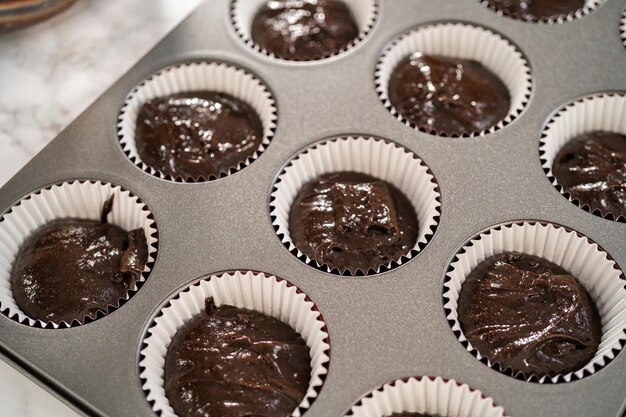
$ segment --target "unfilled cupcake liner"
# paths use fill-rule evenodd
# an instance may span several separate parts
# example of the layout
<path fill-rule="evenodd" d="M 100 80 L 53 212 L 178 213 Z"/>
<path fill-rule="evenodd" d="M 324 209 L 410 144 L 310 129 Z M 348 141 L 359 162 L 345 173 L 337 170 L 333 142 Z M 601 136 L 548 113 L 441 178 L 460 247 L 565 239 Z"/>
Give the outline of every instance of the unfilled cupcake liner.
<path fill-rule="evenodd" d="M 490 129 L 477 132 L 468 132 L 461 137 L 482 136 L 500 129 L 509 124 L 521 114 L 528 103 L 531 94 L 532 84 L 529 64 L 520 51 L 510 42 L 501 36 L 484 28 L 460 23 L 440 23 L 418 28 L 400 36 L 386 48 L 377 65 L 375 73 L 376 90 L 385 107 L 399 120 L 408 126 L 426 133 L 442 136 L 455 137 L 459 135 L 435 131 L 426 127 L 418 126 L 408 120 L 395 109 L 389 98 L 388 89 L 390 78 L 397 65 L 404 59 L 414 52 L 464 59 L 471 59 L 480 63 L 497 75 L 508 88 L 511 98 L 511 106 L 506 117 Z"/>
<path fill-rule="evenodd" d="M 550 223 L 528 222 L 518 222 L 495 227 L 475 237 L 460 250 L 449 267 L 444 285 L 443 299 L 448 321 L 454 333 L 470 353 L 487 365 L 508 375 L 531 382 L 546 383 L 571 382 L 593 374 L 612 361 L 623 347 L 626 340 L 626 293 L 624 276 L 612 258 L 594 242 L 574 231 Z M 464 281 L 474 268 L 486 259 L 505 252 L 517 252 L 537 256 L 557 264 L 569 272 L 582 284 L 593 300 L 598 310 L 602 325 L 602 335 L 600 344 L 594 358 L 582 368 L 576 371 L 551 377 L 516 373 L 509 369 L 504 369 L 497 363 L 493 363 L 474 348 L 463 334 L 457 312 L 459 295 Z"/>
<path fill-rule="evenodd" d="M 585 210 L 604 218 L 624 222 L 626 218 L 618 213 L 603 212 L 599 209 L 593 209 L 589 206 L 572 197 L 558 182 L 552 171 L 552 167 L 555 157 L 565 144 L 578 135 L 598 130 L 602 130 L 626 135 L 626 93 L 605 93 L 590 95 L 571 102 L 559 110 L 547 123 L 542 133 L 539 151 L 543 170 L 557 190 L 572 202 Z"/>
<path fill-rule="evenodd" d="M 277 178 L 271 194 L 270 211 L 273 226 L 282 243 L 290 252 L 309 265 L 326 272 L 343 275 L 370 275 L 389 270 L 407 262 L 418 254 L 426 245 L 433 235 L 439 222 L 441 202 L 439 188 L 433 175 L 423 161 L 410 151 L 392 142 L 372 137 L 340 137 L 321 142 L 306 149 L 293 158 L 286 166 Z M 289 215 L 293 202 L 304 184 L 324 174 L 341 171 L 352 171 L 368 174 L 392 184 L 402 192 L 414 206 L 419 225 L 417 242 L 407 254 L 374 270 L 349 270 L 341 271 L 310 258 L 299 250 L 291 239 L 289 228 Z"/>
<path fill-rule="evenodd" d="M 308 390 L 304 398 L 292 416 L 301 416 L 318 395 L 327 374 L 330 350 L 329 337 L 322 316 L 312 301 L 296 287 L 277 277 L 250 271 L 236 271 L 212 276 L 200 280 L 176 294 L 159 310 L 147 331 L 140 355 L 140 376 L 146 397 L 155 413 L 162 417 L 175 417 L 176 415 L 165 394 L 164 383 L 164 365 L 168 347 L 178 330 L 189 320 L 204 311 L 206 299 L 212 297 L 216 306 L 227 305 L 256 311 L 275 318 L 289 325 L 300 334 L 310 348 L 311 364 L 312 371 Z"/>
<path fill-rule="evenodd" d="M 110 313 L 131 297 L 139 288 L 148 276 L 155 261 L 158 243 L 156 224 L 148 207 L 136 196 L 118 186 L 98 181 L 71 181 L 50 186 L 34 192 L 24 197 L 11 207 L 0 219 L 0 311 L 11 319 L 28 326 L 55 329 L 85 324 Z M 107 218 L 109 224 L 116 225 L 127 231 L 143 228 L 148 248 L 148 259 L 140 279 L 126 295 L 115 303 L 102 310 L 81 320 L 54 322 L 44 321 L 28 317 L 16 304 L 12 294 L 11 274 L 16 255 L 24 242 L 34 230 L 54 220 L 68 218 L 88 219 L 100 221 L 103 205 L 113 194 L 114 198 L 112 209 Z"/>
<path fill-rule="evenodd" d="M 524 19 L 519 19 L 505 14 L 497 8 L 491 5 L 486 0 L 479 0 L 483 5 L 501 16 L 524 22 L 544 24 L 559 24 L 572 21 L 583 17 L 589 14 L 602 4 L 606 0 L 586 0 L 584 7 L 568 14 L 555 17 L 544 18 L 528 20 Z"/>
<path fill-rule="evenodd" d="M 256 14 L 259 10 L 268 0 L 232 0 L 231 7 L 231 21 L 236 32 L 244 43 L 251 48 L 273 59 L 285 61 L 294 61 L 298 62 L 317 61 L 341 54 L 352 48 L 362 41 L 369 33 L 373 27 L 378 16 L 379 0 L 342 0 L 349 8 L 355 20 L 359 32 L 356 38 L 343 48 L 336 52 L 314 60 L 279 58 L 253 41 L 251 35 L 252 23 Z"/>
<path fill-rule="evenodd" d="M 192 62 L 169 66 L 148 77 L 132 90 L 122 106 L 118 120 L 118 138 L 123 151 L 132 162 L 145 172 L 163 179 L 178 182 L 200 182 L 212 180 L 226 176 L 238 171 L 249 165 L 263 153 L 273 137 L 276 128 L 277 112 L 275 101 L 266 86 L 251 74 L 237 67 L 217 62 Z M 250 105 L 257 113 L 263 128 L 263 138 L 255 153 L 244 161 L 217 176 L 211 175 L 198 177 L 186 176 L 172 176 L 155 169 L 142 161 L 137 151 L 135 139 L 137 116 L 146 100 L 173 94 L 198 90 L 207 90 L 230 94 Z"/>
<path fill-rule="evenodd" d="M 357 402 L 350 410 L 346 416 L 357 417 L 387 417 L 394 413 L 425 413 L 429 415 L 444 417 L 504 417 L 505 413 L 502 407 L 495 405 L 493 399 L 485 396 L 479 391 L 471 388 L 465 384 L 460 384 L 453 380 L 447 380 L 440 377 L 414 377 L 406 379 L 400 379 L 384 385 L 368 394 Z"/>

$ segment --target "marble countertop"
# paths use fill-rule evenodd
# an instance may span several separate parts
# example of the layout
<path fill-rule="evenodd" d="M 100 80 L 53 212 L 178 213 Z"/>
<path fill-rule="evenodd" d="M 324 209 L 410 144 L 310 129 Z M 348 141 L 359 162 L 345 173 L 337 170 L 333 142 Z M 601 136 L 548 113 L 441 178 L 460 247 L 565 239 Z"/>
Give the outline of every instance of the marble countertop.
<path fill-rule="evenodd" d="M 201 0 L 80 0 L 68 11 L 45 22 L 24 30 L 0 36 L 0 187 L 4 184 L 66 126 L 199 4 Z M 0 359 L 0 414 L 4 417 L 79 417 L 76 413 Z"/>

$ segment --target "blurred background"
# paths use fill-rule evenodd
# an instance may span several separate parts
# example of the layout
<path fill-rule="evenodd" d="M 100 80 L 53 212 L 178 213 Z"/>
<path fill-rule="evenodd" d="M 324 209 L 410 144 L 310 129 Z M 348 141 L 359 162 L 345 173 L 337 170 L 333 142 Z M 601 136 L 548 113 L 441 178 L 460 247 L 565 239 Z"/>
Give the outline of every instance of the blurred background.
<path fill-rule="evenodd" d="M 77 0 L 65 10 L 49 19 L 29 27 L 10 31 L 0 30 L 0 187 L 92 102 L 111 85 L 197 6 L 201 0 Z M 7 20 L 9 5 L 19 3 L 67 3 L 67 0 L 0 0 L 0 28 Z"/>
<path fill-rule="evenodd" d="M 194 9 L 202 0 L 0 0 L 0 187 L 4 184 L 64 128 Z M 78 417 L 72 410 L 0 359 L 0 414 L 4 417 Z"/>

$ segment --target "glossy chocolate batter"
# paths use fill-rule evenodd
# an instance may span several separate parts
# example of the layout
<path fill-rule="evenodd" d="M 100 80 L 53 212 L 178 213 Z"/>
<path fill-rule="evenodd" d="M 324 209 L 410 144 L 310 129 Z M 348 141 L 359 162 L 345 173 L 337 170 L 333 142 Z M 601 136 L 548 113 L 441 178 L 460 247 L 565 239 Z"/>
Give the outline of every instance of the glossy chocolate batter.
<path fill-rule="evenodd" d="M 504 119 L 509 111 L 511 102 L 508 88 L 495 74 L 476 61 L 432 55 L 426 55 L 416 52 L 401 61 L 394 70 L 389 81 L 389 98 L 395 110 L 413 125 L 431 132 L 453 136 L 475 133 L 489 129 Z"/>
<path fill-rule="evenodd" d="M 321 264 L 326 264 L 343 272 L 347 270 L 354 272 L 358 270 L 365 272 L 369 269 L 375 269 L 407 254 L 416 243 L 418 232 L 418 222 L 413 206 L 403 193 L 392 185 L 369 175 L 353 172 L 337 172 L 323 175 L 303 186 L 291 208 L 289 221 L 291 238 L 298 249 Z"/>
<path fill-rule="evenodd" d="M 342 1 L 332 0 L 272 0 L 266 2 L 258 11 L 252 23 L 252 40 L 261 47 L 279 58 L 299 60 L 309 60 L 320 59 L 341 51 L 358 36 L 358 28 L 348 7 Z"/>
<path fill-rule="evenodd" d="M 487 0 L 488 4 L 505 15 L 511 17 L 528 21 L 535 21 L 544 19 L 557 18 L 577 11 L 585 6 L 585 0 Z"/>
<path fill-rule="evenodd" d="M 191 91 L 148 100 L 141 109 L 138 115 L 135 141 L 138 153 L 143 162 L 164 174 L 187 179 L 218 177 L 248 159 L 258 149 L 263 137 L 263 128 L 260 120 L 253 108 L 246 103 L 228 94 L 209 91 Z"/>
<path fill-rule="evenodd" d="M 464 335 L 479 352 L 493 363 L 499 363 L 503 369 L 509 368 L 526 376 L 554 376 L 578 370 L 593 358 L 600 342 L 602 325 L 595 305 L 586 291 L 569 273 L 557 265 L 539 257 L 514 253 L 506 253 L 489 258 L 478 265 L 470 274 L 461 289 L 458 308 L 459 318 Z"/>
<path fill-rule="evenodd" d="M 13 296 L 19 309 L 29 317 L 47 322 L 71 322 L 75 320 L 82 322 L 88 317 L 94 318 L 98 311 L 105 311 L 109 305 L 116 306 L 121 298 L 125 297 L 139 279 L 147 261 L 148 251 L 146 239 L 142 228 L 127 232 L 117 226 L 105 223 L 112 204 L 112 197 L 103 208 L 102 222 L 79 219 L 62 219 L 49 222 L 33 232 L 24 242 L 17 255 L 11 274 L 11 283 Z"/>
<path fill-rule="evenodd" d="M 207 299 L 205 311 L 188 321 L 176 334 L 167 352 L 164 378 L 166 396 L 177 415 L 181 417 L 204 417 L 208 416 L 227 417 L 289 417 L 299 405 L 308 389 L 311 372 L 309 349 L 301 336 L 285 323 L 255 311 L 224 305 L 216 307 L 212 299 Z"/>
<path fill-rule="evenodd" d="M 555 157 L 552 168 L 554 174 L 558 182 L 572 198 L 580 201 L 581 205 L 588 205 L 592 210 L 599 210 L 604 214 L 612 213 L 616 218 L 620 216 L 626 217 L 626 136 L 621 134 L 601 131 L 596 131 L 577 136 L 564 145 Z"/>

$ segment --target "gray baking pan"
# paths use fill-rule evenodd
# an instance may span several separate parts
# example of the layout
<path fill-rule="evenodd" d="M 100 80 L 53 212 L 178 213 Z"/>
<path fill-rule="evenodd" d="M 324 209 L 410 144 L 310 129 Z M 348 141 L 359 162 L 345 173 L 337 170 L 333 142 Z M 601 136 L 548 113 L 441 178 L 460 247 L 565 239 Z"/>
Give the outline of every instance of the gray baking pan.
<path fill-rule="evenodd" d="M 46 185 L 70 179 L 97 179 L 118 184 L 142 198 L 150 206 L 159 228 L 159 248 L 155 266 L 144 286 L 125 304 L 111 314 L 83 326 L 59 330 L 30 328 L 0 315 L 0 349 L 6 357 L 85 414 L 97 416 L 154 416 L 142 390 L 138 370 L 139 351 L 146 328 L 163 300 L 196 278 L 218 271 L 237 269 L 262 271 L 287 279 L 306 293 L 322 312 L 330 333 L 331 355 L 328 377 L 306 417 L 342 417 L 353 403 L 377 386 L 397 378 L 426 375 L 455 379 L 482 391 L 514 417 L 621 417 L 626 405 L 626 356 L 623 352 L 599 372 L 574 382 L 557 384 L 530 383 L 507 376 L 483 364 L 464 348 L 450 329 L 442 304 L 443 281 L 448 266 L 458 249 L 476 233 L 498 223 L 522 219 L 537 219 L 564 225 L 586 235 L 605 249 L 623 270 L 626 266 L 626 224 L 603 219 L 574 206 L 553 187 L 541 168 L 538 151 L 540 132 L 552 113 L 570 100 L 592 92 L 626 90 L 626 52 L 619 39 L 619 18 L 625 5 L 624 0 L 608 0 L 588 16 L 563 24 L 536 25 L 500 17 L 475 0 L 381 0 L 378 21 L 368 37 L 345 54 L 312 64 L 275 61 L 243 44 L 229 20 L 230 1 L 224 0 L 208 0 L 91 106 L 0 190 L 0 213 L 23 196 Z M 269 195 L 275 177 L 293 154 L 319 139 L 348 134 L 363 134 L 390 139 L 417 153 L 428 165 L 439 183 L 442 203 L 440 223 L 428 246 L 406 265 L 378 275 L 356 278 L 332 275 L 307 266 L 284 248 L 272 228 L 268 209 Z M 147 75 L 169 64 L 198 59 L 227 61 L 246 69 L 264 81 L 278 102 L 277 132 L 267 150 L 250 166 L 226 178 L 198 184 L 173 183 L 153 177 L 137 168 L 122 152 L 116 134 L 117 114 L 128 92 Z M 381 104 L 374 87 L 374 68 L 386 44 L 408 29 L 434 21 L 462 21 L 484 26 L 512 40 L 527 57 L 533 73 L 533 92 L 525 112 L 511 124 L 491 134 L 474 138 L 441 138 L 418 132 L 395 119 Z"/>

